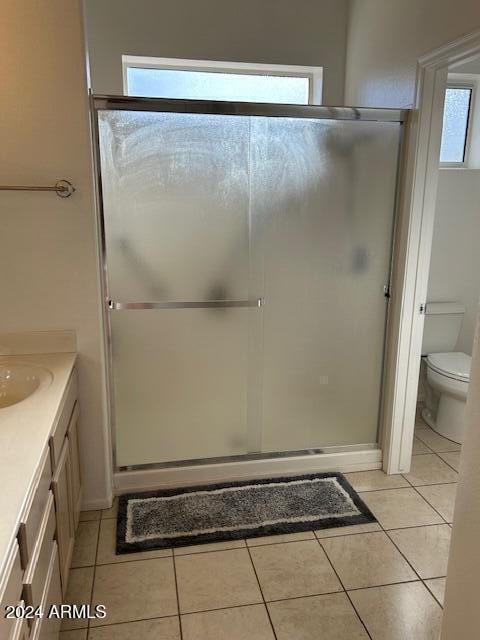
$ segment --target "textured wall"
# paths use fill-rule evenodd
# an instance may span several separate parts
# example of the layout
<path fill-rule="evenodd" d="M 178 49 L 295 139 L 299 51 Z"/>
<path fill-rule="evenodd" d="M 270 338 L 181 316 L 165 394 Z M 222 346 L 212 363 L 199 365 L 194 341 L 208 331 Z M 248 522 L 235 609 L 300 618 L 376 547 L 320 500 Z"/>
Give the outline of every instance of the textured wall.
<path fill-rule="evenodd" d="M 207 0 L 199 3 L 194 0 L 178 0 L 163 2 L 156 0 L 85 0 L 87 33 L 90 56 L 92 83 L 95 93 L 123 94 L 121 54 L 164 57 L 320 66 L 324 66 L 324 102 L 328 104 L 343 104 L 344 77 L 348 0 L 244 0 L 238 3 L 231 0 Z"/>
<path fill-rule="evenodd" d="M 16 0 L 4 0 L 0 25 L 0 75 L 2 79 L 2 102 L 0 124 L 0 173 L 3 183 L 49 184 L 60 178 L 70 179 L 77 189 L 72 198 L 62 199 L 51 193 L 2 192 L 0 196 L 1 231 L 0 236 L 0 331 L 71 329 L 77 330 L 81 413 L 80 440 L 85 504 L 92 508 L 107 503 L 110 495 L 109 469 L 105 462 L 107 452 L 99 289 L 98 285 L 95 220 L 93 202 L 87 93 L 80 2 Z"/>

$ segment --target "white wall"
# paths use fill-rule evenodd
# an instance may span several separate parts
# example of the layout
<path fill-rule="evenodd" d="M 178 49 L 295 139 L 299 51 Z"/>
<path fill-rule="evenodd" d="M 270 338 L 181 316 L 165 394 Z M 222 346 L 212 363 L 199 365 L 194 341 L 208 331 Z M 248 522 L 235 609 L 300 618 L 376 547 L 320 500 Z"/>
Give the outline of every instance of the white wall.
<path fill-rule="evenodd" d="M 85 504 L 92 508 L 104 505 L 110 494 L 109 469 L 104 463 L 106 447 L 105 407 L 96 249 L 95 217 L 92 201 L 92 182 L 86 85 L 80 1 L 49 0 L 45 3 L 26 0 L 3 0 L 0 27 L 0 74 L 2 85 L 2 100 L 0 108 L 0 174 L 2 183 L 19 184 L 52 184 L 59 178 L 70 179 L 78 190 L 70 199 L 61 199 L 50 193 L 4 192 L 0 194 L 1 227 L 0 238 L 0 331 L 75 329 L 78 339 L 81 418 L 80 437 Z"/>
<path fill-rule="evenodd" d="M 428 291 L 428 301 L 459 301 L 464 304 L 466 311 L 456 349 L 471 354 L 475 327 L 477 309 L 480 296 L 480 252 L 479 248 L 480 228 L 480 170 L 456 169 L 440 169 L 438 187 Z"/>
<path fill-rule="evenodd" d="M 480 2 L 476 0 L 406 0 L 399 2 L 380 0 L 352 0 L 349 24 L 346 73 L 345 103 L 363 106 L 408 107 L 414 100 L 417 59 L 424 54 L 480 27 Z"/>
<path fill-rule="evenodd" d="M 173 0 L 162 2 L 158 0 L 85 0 L 87 33 L 91 67 L 92 85 L 95 93 L 123 94 L 121 59 L 122 54 L 181 58 L 324 66 L 324 102 L 328 104 L 343 104 L 344 77 L 348 0 L 211 0 L 200 2 L 193 0 Z"/>

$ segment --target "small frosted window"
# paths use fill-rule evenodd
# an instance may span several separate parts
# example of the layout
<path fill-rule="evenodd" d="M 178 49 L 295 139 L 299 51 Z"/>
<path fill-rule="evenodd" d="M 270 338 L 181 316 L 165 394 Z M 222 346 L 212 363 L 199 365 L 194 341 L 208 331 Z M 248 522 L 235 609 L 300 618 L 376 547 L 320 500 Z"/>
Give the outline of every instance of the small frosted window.
<path fill-rule="evenodd" d="M 445 97 L 440 162 L 445 163 L 463 163 L 465 160 L 465 154 L 469 120 L 470 107 L 472 90 L 468 88 L 447 87 Z"/>
<path fill-rule="evenodd" d="M 262 75 L 180 70 L 134 67 L 130 65 L 127 69 L 127 78 L 128 94 L 132 96 L 155 97 L 181 99 L 194 99 L 236 101 L 293 104 L 309 104 L 309 77 Z"/>

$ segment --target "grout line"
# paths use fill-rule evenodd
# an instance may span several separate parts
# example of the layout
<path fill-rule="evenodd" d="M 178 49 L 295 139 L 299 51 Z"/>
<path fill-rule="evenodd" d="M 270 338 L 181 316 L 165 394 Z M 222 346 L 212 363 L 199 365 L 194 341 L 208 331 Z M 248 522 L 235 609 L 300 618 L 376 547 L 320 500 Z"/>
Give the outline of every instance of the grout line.
<path fill-rule="evenodd" d="M 92 606 L 93 600 L 93 595 L 95 583 L 96 575 L 96 562 L 98 551 L 100 536 L 100 520 L 99 525 L 97 529 L 97 537 L 95 555 L 95 564 L 93 567 L 93 575 L 90 596 L 90 606 Z M 91 620 L 89 618 L 87 626 L 87 640 L 90 635 L 90 624 Z"/>
<path fill-rule="evenodd" d="M 175 558 L 172 552 L 172 560 L 174 575 L 175 587 L 177 606 L 177 614 L 179 625 L 180 636 L 180 640 L 183 640 L 183 636 L 182 621 L 180 611 L 180 604 L 179 597 L 178 582 Z"/>
<path fill-rule="evenodd" d="M 417 490 L 417 487 L 412 487 L 421 498 L 439 515 L 442 520 L 443 523 L 449 524 L 447 521 L 439 511 Z"/>
<path fill-rule="evenodd" d="M 438 603 L 442 610 L 444 609 L 444 605 L 428 586 L 427 584 L 427 580 L 444 579 L 447 577 L 445 575 L 444 577 L 430 578 L 424 579 L 423 582 L 425 586 L 429 592 L 435 600 Z"/>
<path fill-rule="evenodd" d="M 443 523 L 449 524 L 442 514 L 438 511 L 434 505 L 429 502 L 426 497 L 425 497 L 419 492 L 417 487 L 433 486 L 437 486 L 457 484 L 458 483 L 443 483 L 432 485 L 420 485 L 414 486 L 414 485 L 410 483 L 412 488 L 430 507 L 432 509 L 439 515 L 442 520 Z M 436 523 L 439 524 L 441 523 Z"/>
<path fill-rule="evenodd" d="M 352 607 L 365 630 L 370 640 L 374 640 L 373 639 L 365 623 L 359 613 L 348 593 L 340 577 L 328 555 L 320 540 L 317 539 L 317 541 L 326 558 L 337 578 L 342 589 L 349 601 Z"/>
<path fill-rule="evenodd" d="M 275 640 L 277 640 L 277 635 L 271 617 L 270 612 L 267 605 L 263 591 L 258 575 L 251 553 L 250 547 L 246 546 L 247 550 L 251 563 L 257 582 L 263 602 L 266 611 L 272 630 Z"/>
<path fill-rule="evenodd" d="M 147 618 L 138 618 L 130 620 L 125 620 L 109 623 L 104 624 L 100 624 L 93 626 L 89 629 L 89 633 L 97 629 L 101 629 L 108 628 L 114 626 L 124 625 L 129 624 L 140 622 L 145 622 L 155 620 L 161 620 L 171 618 L 177 618 L 180 616 L 177 614 L 169 614 L 169 615 L 149 617 Z M 84 630 L 85 628 L 80 629 L 63 630 L 66 631 L 71 631 Z"/>
<path fill-rule="evenodd" d="M 172 551 L 172 555 L 177 558 L 193 555 L 198 555 L 208 553 L 214 553 L 223 551 L 227 551 L 239 549 L 243 549 L 247 546 L 245 539 L 234 540 L 234 542 L 242 541 L 245 544 L 242 546 L 223 547 L 218 549 L 207 549 L 204 551 L 193 551 L 185 553 L 175 553 L 175 550 L 184 548 L 186 547 L 173 547 L 170 549 Z M 196 545 L 191 545 L 200 547 L 203 545 L 200 544 Z M 206 543 L 206 545 L 211 544 L 217 544 L 215 543 Z M 223 542 L 222 540 L 217 542 Z"/>
<path fill-rule="evenodd" d="M 446 464 L 454 471 L 458 474 L 459 473 L 458 469 L 455 469 L 448 461 L 443 458 L 438 454 L 437 454 L 440 459 Z M 462 453 L 460 452 L 442 452 L 445 453 Z"/>

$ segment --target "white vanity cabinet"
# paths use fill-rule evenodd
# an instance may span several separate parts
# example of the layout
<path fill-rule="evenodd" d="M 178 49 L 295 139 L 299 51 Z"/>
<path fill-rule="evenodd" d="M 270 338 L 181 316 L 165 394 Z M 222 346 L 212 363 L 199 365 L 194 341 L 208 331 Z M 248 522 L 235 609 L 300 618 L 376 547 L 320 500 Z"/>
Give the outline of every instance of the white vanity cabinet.
<path fill-rule="evenodd" d="M 73 368 L 47 443 L 41 457 L 32 487 L 26 499 L 18 530 L 17 541 L 5 570 L 0 577 L 0 600 L 1 604 L 0 629 L 0 640 L 57 640 L 61 624 L 61 619 L 48 616 L 51 606 L 61 604 L 65 598 L 76 530 L 79 519 L 81 496 L 81 487 L 78 442 L 79 410 L 77 399 L 77 375 Z M 7 605 L 24 605 L 41 612 L 42 616 L 35 615 L 29 619 L 4 618 Z"/>

